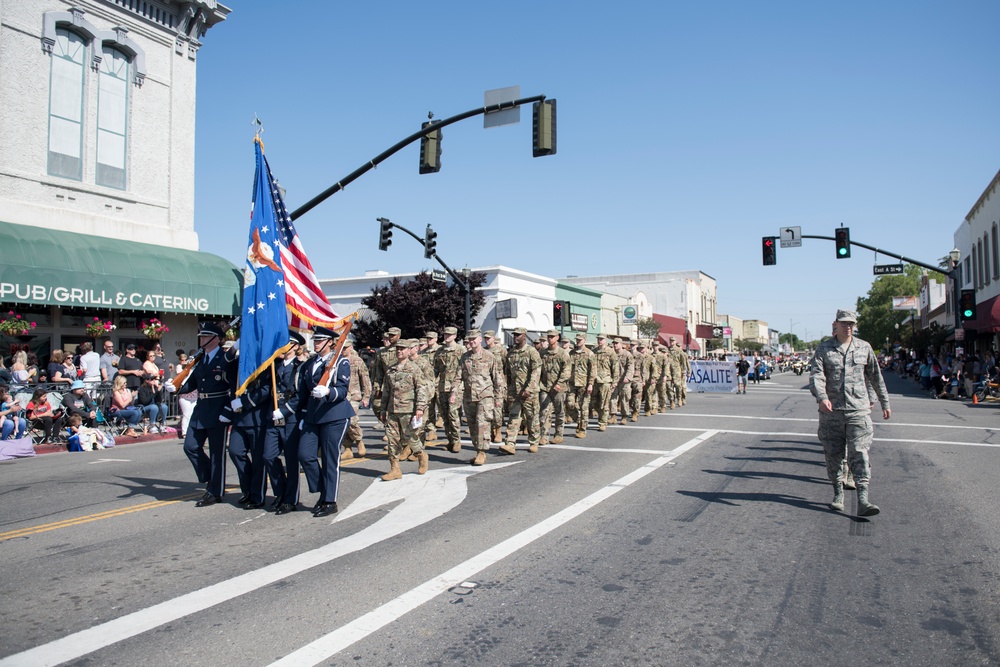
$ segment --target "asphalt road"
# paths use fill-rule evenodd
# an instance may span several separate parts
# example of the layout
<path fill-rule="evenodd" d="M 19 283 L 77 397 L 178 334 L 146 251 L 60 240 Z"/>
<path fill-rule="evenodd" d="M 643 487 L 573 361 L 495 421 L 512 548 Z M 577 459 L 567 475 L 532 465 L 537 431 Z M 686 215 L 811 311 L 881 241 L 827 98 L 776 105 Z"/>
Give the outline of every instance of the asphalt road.
<path fill-rule="evenodd" d="M 434 448 L 428 475 L 415 475 L 416 463 L 404 463 L 404 480 L 387 484 L 376 479 L 388 466 L 381 454 L 345 463 L 337 520 L 241 510 L 232 492 L 221 506 L 194 508 L 200 491 L 178 441 L 129 445 L 102 452 L 50 455 L 0 464 L 0 548 L 5 566 L 0 591 L 0 664 L 161 665 L 832 665 L 837 664 L 1000 665 L 997 456 L 999 406 L 930 400 L 904 381 L 888 377 L 893 396 L 893 419 L 876 423 L 871 496 L 883 513 L 870 519 L 855 518 L 853 493 L 843 514 L 827 509 L 832 494 L 816 435 L 816 408 L 803 376 L 779 374 L 742 395 L 691 395 L 687 407 L 529 454 L 491 455 L 485 468 L 471 469 L 469 445 L 459 456 Z M 367 430 L 370 450 L 380 451 L 378 433 Z"/>

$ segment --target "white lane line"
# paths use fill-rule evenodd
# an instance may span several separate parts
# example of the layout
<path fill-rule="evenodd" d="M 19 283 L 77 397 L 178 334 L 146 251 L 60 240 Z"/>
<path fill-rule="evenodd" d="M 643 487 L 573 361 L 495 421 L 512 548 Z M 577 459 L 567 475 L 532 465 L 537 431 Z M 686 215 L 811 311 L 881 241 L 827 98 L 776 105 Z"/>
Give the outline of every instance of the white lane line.
<path fill-rule="evenodd" d="M 686 417 L 720 419 L 735 419 L 761 421 L 777 421 L 818 423 L 818 418 L 801 418 L 734 415 L 676 412 L 667 413 L 671 418 Z M 874 427 L 908 427 L 976 430 L 994 432 L 1000 432 L 1000 427 L 939 424 L 907 423 L 892 421 L 877 421 L 873 418 Z M 616 429 L 624 428 L 641 429 L 656 429 L 662 427 L 650 426 L 640 426 L 628 424 L 615 426 Z M 702 429 L 689 429 L 693 431 Z"/>
<path fill-rule="evenodd" d="M 713 436 L 717 432 L 710 429 L 661 457 L 650 462 L 554 515 L 492 547 L 347 624 L 288 655 L 272 663 L 270 667 L 296 667 L 319 664 L 451 588 L 458 585 L 485 569 L 573 519 Z"/>

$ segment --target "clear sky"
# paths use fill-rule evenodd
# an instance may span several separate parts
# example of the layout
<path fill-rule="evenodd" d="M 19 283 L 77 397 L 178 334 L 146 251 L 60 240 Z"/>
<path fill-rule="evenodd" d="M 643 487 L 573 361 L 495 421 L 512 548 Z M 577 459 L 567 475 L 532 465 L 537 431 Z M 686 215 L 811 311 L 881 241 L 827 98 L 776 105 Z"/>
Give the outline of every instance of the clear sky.
<path fill-rule="evenodd" d="M 760 237 L 799 225 L 803 234 L 830 235 L 843 222 L 854 240 L 933 264 L 954 247 L 954 232 L 1000 167 L 1000 89 L 997 85 L 1000 3 L 995 0 L 840 2 L 626 2 L 330 2 L 230 0 L 231 16 L 208 32 L 198 56 L 195 225 L 204 249 L 243 265 L 254 166 L 251 122 L 256 114 L 263 120 L 266 155 L 292 210 L 412 132 L 433 112 L 440 119 L 482 106 L 484 90 L 520 84 L 522 97 L 543 94 L 558 101 L 558 154 L 531 158 L 531 108 L 523 108 L 521 124 L 484 130 L 480 116 L 444 129 L 441 173 L 418 175 L 418 145 L 412 145 L 299 219 L 296 226 L 320 278 L 355 276 L 374 268 L 398 273 L 434 268 L 416 242 L 397 231 L 388 253 L 377 250 L 378 217 L 386 217 L 420 234 L 429 222 L 438 231 L 438 255 L 454 268 L 501 264 L 556 278 L 564 276 L 699 269 L 718 280 L 718 310 L 812 339 L 827 333 L 837 307 L 852 307 L 872 282 L 873 253 L 855 247 L 850 260 L 836 260 L 832 241 L 806 240 L 801 248 L 779 249 L 777 266 L 762 267 Z"/>

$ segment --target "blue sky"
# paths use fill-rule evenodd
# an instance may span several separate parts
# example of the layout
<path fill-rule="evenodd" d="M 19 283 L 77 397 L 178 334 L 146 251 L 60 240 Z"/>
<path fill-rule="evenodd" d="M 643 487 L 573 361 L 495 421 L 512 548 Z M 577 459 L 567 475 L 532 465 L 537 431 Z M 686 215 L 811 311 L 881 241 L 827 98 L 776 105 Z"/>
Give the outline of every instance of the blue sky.
<path fill-rule="evenodd" d="M 320 278 L 356 276 L 370 269 L 402 272 L 433 268 L 417 243 L 397 231 L 388 253 L 377 250 L 378 216 L 420 233 L 429 222 L 438 231 L 438 254 L 454 268 L 502 264 L 551 277 L 698 269 L 718 279 L 719 312 L 768 321 L 771 327 L 816 339 L 827 330 L 837 307 L 852 306 L 871 286 L 873 254 L 855 247 L 851 260 L 836 260 L 832 242 L 807 240 L 802 248 L 779 250 L 777 267 L 762 267 L 760 238 L 797 225 L 804 234 L 830 235 L 843 222 L 854 240 L 933 264 L 953 248 L 953 233 L 1000 167 L 1000 90 L 996 85 L 1000 4 L 994 0 L 942 2 L 890 0 L 879 2 L 501 2 L 372 3 L 231 1 L 231 16 L 208 33 L 198 56 L 195 222 L 202 248 L 242 265 L 254 166 L 251 120 L 262 118 L 267 158 L 292 210 L 418 128 L 430 110 L 440 119 L 481 106 L 485 90 L 520 84 L 522 97 L 542 94 L 558 100 L 558 154 L 531 158 L 531 113 L 525 107 L 520 125 L 483 129 L 481 116 L 445 128 L 441 173 L 418 175 L 418 146 L 409 147 L 299 219 L 297 227 Z"/>

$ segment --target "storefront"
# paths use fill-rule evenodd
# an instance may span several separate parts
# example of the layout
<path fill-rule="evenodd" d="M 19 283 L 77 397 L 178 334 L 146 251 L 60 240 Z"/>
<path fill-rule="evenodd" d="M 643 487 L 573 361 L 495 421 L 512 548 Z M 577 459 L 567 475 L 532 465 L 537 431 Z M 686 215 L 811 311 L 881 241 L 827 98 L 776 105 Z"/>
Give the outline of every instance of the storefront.
<path fill-rule="evenodd" d="M 20 349 L 31 351 L 44 360 L 57 347 L 71 352 L 81 342 L 109 337 L 119 350 L 130 342 L 149 348 L 151 338 L 140 331 L 141 325 L 157 317 L 169 331 L 161 334 L 160 342 L 172 362 L 175 349 L 190 349 L 196 345 L 197 324 L 200 320 L 228 321 L 238 312 L 243 278 L 238 268 L 221 257 L 206 253 L 0 222 L 0 322 L 17 316 L 35 326 L 19 335 L 9 331 L 0 335 L 0 350 L 5 358 Z M 96 337 L 86 328 L 96 322 L 115 327 Z"/>

